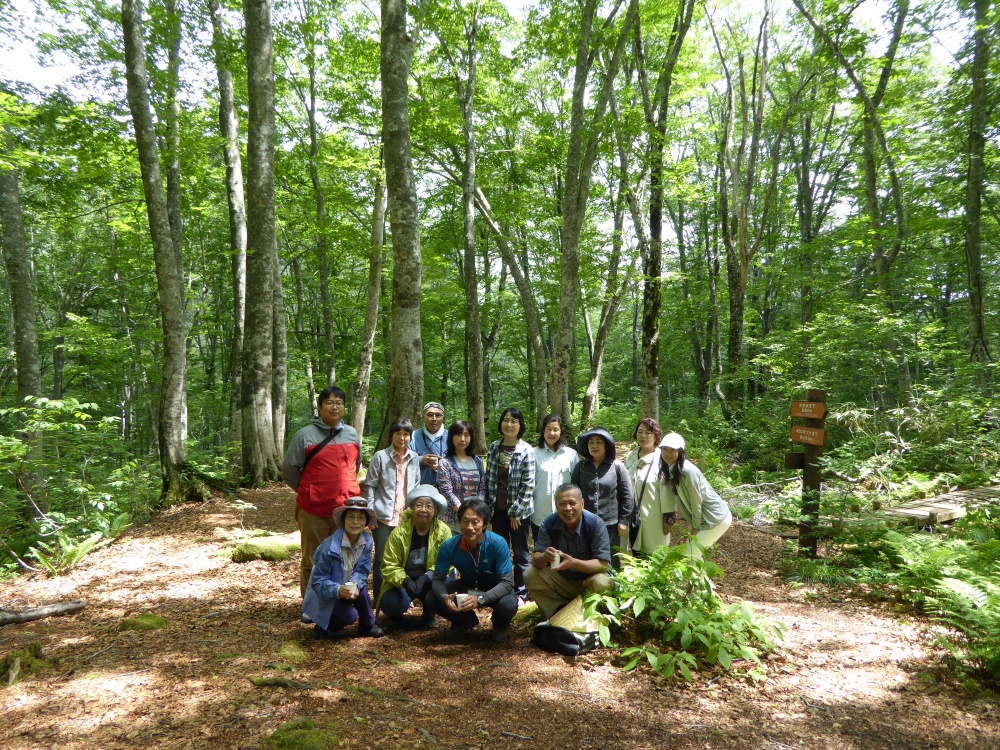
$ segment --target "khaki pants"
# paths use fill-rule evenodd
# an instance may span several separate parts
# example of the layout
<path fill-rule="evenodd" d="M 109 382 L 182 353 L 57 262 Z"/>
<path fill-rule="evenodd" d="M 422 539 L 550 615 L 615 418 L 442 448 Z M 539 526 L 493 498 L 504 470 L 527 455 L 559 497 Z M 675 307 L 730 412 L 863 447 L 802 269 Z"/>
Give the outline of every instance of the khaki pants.
<path fill-rule="evenodd" d="M 524 581 L 528 593 L 546 619 L 550 618 L 563 606 L 584 592 L 604 592 L 610 590 L 612 586 L 610 576 L 605 573 L 594 574 L 583 580 L 570 580 L 548 567 L 539 569 L 530 564 L 524 575 Z"/>
<path fill-rule="evenodd" d="M 294 516 L 300 531 L 301 547 L 300 580 L 300 592 L 303 597 L 308 586 L 313 564 L 313 555 L 319 546 L 335 529 L 332 518 L 326 518 L 312 515 L 296 505 Z"/>

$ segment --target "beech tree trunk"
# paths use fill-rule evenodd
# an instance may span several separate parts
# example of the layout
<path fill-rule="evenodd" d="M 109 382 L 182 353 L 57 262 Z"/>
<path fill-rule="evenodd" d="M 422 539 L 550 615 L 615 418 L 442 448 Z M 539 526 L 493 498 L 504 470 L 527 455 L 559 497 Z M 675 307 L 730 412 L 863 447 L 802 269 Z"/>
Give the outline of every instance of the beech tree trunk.
<path fill-rule="evenodd" d="M 551 368 L 549 397 L 553 412 L 562 415 L 567 427 L 571 427 L 569 390 L 571 355 L 573 348 L 577 296 L 579 284 L 579 242 L 588 203 L 590 184 L 604 117 L 626 44 L 639 13 L 639 0 L 630 0 L 625 18 L 613 52 L 606 64 L 603 82 L 597 96 L 591 116 L 586 117 L 586 98 L 587 84 L 597 53 L 592 47 L 598 0 L 586 0 L 582 13 L 576 53 L 569 139 L 562 205 L 562 228 L 560 240 L 561 272 L 558 324 Z"/>
<path fill-rule="evenodd" d="M 412 163 L 408 108 L 408 79 L 414 44 L 406 30 L 406 0 L 382 0 L 381 59 L 382 130 L 385 156 L 387 193 L 393 252 L 393 283 L 391 349 L 391 367 L 386 420 L 404 417 L 419 422 L 423 397 L 424 377 L 420 314 L 422 267 L 417 196 Z M 388 436 L 384 428 L 378 447 L 388 445 Z"/>
<path fill-rule="evenodd" d="M 247 296 L 245 334 L 243 355 L 242 428 L 243 474 L 252 487 L 280 477 L 278 458 L 280 447 L 276 444 L 273 405 L 275 331 L 275 280 L 277 272 L 274 203 L 274 153 L 275 149 L 272 8 L 270 0 L 244 0 L 249 104 L 248 116 L 247 233 Z"/>
<path fill-rule="evenodd" d="M 650 182 L 649 217 L 649 237 L 647 245 L 641 245 L 643 274 L 642 381 L 640 400 L 640 418 L 659 419 L 660 341 L 660 319 L 662 303 L 662 225 L 664 144 L 672 76 L 687 32 L 692 22 L 695 0 L 679 0 L 666 56 L 655 87 L 654 97 L 650 96 L 641 28 L 637 20 L 635 49 L 637 69 L 649 138 Z"/>
<path fill-rule="evenodd" d="M 375 182 L 369 252 L 369 269 L 367 302 L 364 326 L 360 344 L 359 364 L 353 391 L 353 402 L 351 414 L 351 424 L 361 436 L 364 432 L 369 395 L 370 381 L 381 294 L 386 202 L 385 188 L 382 178 L 382 166 L 380 162 Z"/>
<path fill-rule="evenodd" d="M 479 282 L 477 271 L 475 213 L 476 191 L 476 144 L 473 126 L 473 117 L 477 61 L 478 5 L 472 9 L 471 23 L 466 26 L 466 43 L 467 79 L 463 82 L 457 66 L 453 63 L 458 97 L 463 119 L 464 158 L 462 162 L 463 230 L 464 262 L 463 266 L 466 306 L 466 342 L 468 357 L 466 384 L 469 419 L 472 426 L 475 445 L 484 451 L 486 444 L 484 390 L 483 386 L 484 358 L 478 290 Z"/>
<path fill-rule="evenodd" d="M 230 370 L 229 441 L 232 445 L 241 439 L 240 408 L 240 396 L 242 388 L 242 359 L 246 290 L 246 258 L 247 232 L 241 155 L 232 76 L 225 43 L 226 33 L 219 0 L 209 0 L 213 29 L 213 49 L 219 85 L 220 101 L 219 108 L 220 130 L 223 137 L 223 155 L 226 171 L 226 186 L 228 205 L 233 303 L 233 327 Z"/>
<path fill-rule="evenodd" d="M 2 228 L 2 255 L 10 298 L 11 330 L 15 355 L 17 406 L 25 406 L 25 400 L 42 396 L 42 381 L 39 356 L 38 329 L 34 286 L 24 229 L 18 174 L 14 169 L 0 169 L 0 224 Z M 36 515 L 35 509 L 44 512 L 48 510 L 44 489 L 44 474 L 37 470 L 44 457 L 40 431 L 25 435 L 28 448 L 23 470 L 17 472 L 17 487 L 24 501 L 18 510 L 25 519 Z M 20 417 L 19 425 L 23 427 L 26 420 Z"/>
<path fill-rule="evenodd" d="M 984 154 L 990 106 L 986 89 L 991 53 L 990 0 L 974 0 L 974 35 L 968 155 L 965 236 L 965 250 L 968 282 L 970 351 L 972 361 L 981 363 L 991 359 L 986 339 L 983 305 L 984 293 L 981 251 L 981 228 L 980 224 L 984 178 Z"/>
<path fill-rule="evenodd" d="M 163 365 L 160 394 L 159 423 L 159 450 L 163 488 L 160 501 L 170 504 L 184 498 L 183 475 L 185 456 L 182 422 L 185 396 L 186 353 L 183 280 L 173 242 L 167 204 L 163 192 L 155 131 L 150 107 L 141 16 L 140 0 L 122 0 L 122 11 L 126 72 L 127 96 L 136 136 L 137 149 L 154 257 L 163 334 Z"/>

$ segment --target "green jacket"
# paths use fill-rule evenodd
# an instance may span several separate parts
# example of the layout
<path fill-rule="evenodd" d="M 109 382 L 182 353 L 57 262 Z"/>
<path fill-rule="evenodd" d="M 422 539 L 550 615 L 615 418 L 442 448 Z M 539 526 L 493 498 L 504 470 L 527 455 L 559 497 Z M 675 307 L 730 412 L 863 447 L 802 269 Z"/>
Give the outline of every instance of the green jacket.
<path fill-rule="evenodd" d="M 414 525 L 412 509 L 407 509 L 402 513 L 399 525 L 392 531 L 387 540 L 381 566 L 382 577 L 382 585 L 376 609 L 379 607 L 382 595 L 388 588 L 402 588 L 406 578 L 405 565 L 409 552 Z M 435 518 L 430 528 L 428 538 L 427 567 L 428 574 L 433 574 L 439 549 L 444 542 L 451 538 L 453 532 L 442 520 Z"/>

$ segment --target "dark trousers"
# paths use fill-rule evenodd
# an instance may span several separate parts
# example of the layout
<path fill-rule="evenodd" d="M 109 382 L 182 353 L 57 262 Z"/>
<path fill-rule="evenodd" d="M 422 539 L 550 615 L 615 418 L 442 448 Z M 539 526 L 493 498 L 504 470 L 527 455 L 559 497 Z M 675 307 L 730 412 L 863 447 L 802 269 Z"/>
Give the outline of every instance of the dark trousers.
<path fill-rule="evenodd" d="M 491 605 L 485 605 L 492 609 L 492 624 L 494 628 L 508 626 L 518 610 L 518 602 L 515 594 L 508 594 Z M 452 612 L 442 600 L 432 591 L 428 598 L 434 600 L 437 614 L 448 620 L 454 625 L 463 625 L 473 629 L 478 623 L 478 617 L 474 611 L 460 612 Z M 457 592 L 462 593 L 468 592 L 469 588 L 459 579 L 445 583 L 448 594 Z"/>
<path fill-rule="evenodd" d="M 373 551 L 373 587 L 372 592 L 375 601 L 378 601 L 379 595 L 381 590 L 382 578 L 381 566 L 387 541 L 392 531 L 395 527 L 379 521 L 376 528 L 373 533 L 374 548 Z M 379 607 L 384 609 L 384 603 Z"/>
<path fill-rule="evenodd" d="M 401 620 L 412 604 L 413 599 L 405 589 L 392 587 L 385 590 L 380 603 L 380 608 L 390 620 Z M 423 602 L 423 618 L 429 620 L 435 616 L 436 606 L 436 599 L 432 594 L 430 587 L 430 581 L 425 577 L 420 579 L 426 583 L 422 591 L 418 592 L 417 598 Z"/>
<path fill-rule="evenodd" d="M 612 559 L 611 561 L 613 569 L 620 570 L 620 556 L 618 552 L 614 552 L 614 548 L 619 547 L 620 549 L 621 542 L 618 533 L 618 524 L 606 525 L 606 527 L 612 552 Z"/>
<path fill-rule="evenodd" d="M 523 596 L 526 592 L 523 576 L 530 562 L 528 543 L 528 537 L 530 525 L 530 518 L 521 519 L 519 528 L 515 530 L 511 528 L 510 518 L 505 511 L 498 511 L 492 520 L 492 530 L 506 540 L 512 552 L 514 581 L 517 594 Z"/>
<path fill-rule="evenodd" d="M 360 588 L 358 597 L 352 600 L 337 598 L 334 604 L 333 610 L 327 631 L 332 632 L 353 624 L 356 620 L 360 629 L 369 629 L 375 624 L 375 615 L 370 595 L 367 586 Z"/>

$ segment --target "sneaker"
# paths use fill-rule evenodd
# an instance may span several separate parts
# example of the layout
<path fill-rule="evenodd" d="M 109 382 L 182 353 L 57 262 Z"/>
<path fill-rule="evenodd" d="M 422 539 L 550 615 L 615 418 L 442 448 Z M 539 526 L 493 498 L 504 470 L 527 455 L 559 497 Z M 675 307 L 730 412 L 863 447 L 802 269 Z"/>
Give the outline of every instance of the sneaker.
<path fill-rule="evenodd" d="M 467 625 L 453 624 L 444 634 L 445 639 L 449 641 L 457 641 L 466 635 L 471 628 Z"/>
<path fill-rule="evenodd" d="M 314 621 L 307 615 L 303 613 L 300 616 L 300 622 L 304 624 L 314 624 Z"/>
<path fill-rule="evenodd" d="M 506 644 L 509 639 L 509 630 L 508 626 L 494 626 L 492 633 L 492 643 L 499 645 Z"/>
<path fill-rule="evenodd" d="M 366 637 L 379 638 L 383 637 L 384 633 L 383 629 L 375 623 L 371 627 L 367 628 L 358 627 L 358 635 L 361 637 Z"/>

